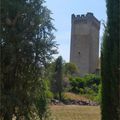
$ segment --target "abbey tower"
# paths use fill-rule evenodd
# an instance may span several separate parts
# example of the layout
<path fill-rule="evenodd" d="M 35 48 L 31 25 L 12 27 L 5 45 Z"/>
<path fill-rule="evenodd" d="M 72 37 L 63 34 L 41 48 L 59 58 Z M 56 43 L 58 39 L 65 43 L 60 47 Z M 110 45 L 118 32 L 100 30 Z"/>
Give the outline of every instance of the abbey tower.
<path fill-rule="evenodd" d="M 94 17 L 93 13 L 88 13 L 85 15 L 79 15 L 75 16 L 73 13 L 71 20 L 72 27 L 71 30 L 71 40 L 70 57 L 70 62 L 75 63 L 77 66 L 79 70 L 79 74 L 82 76 L 83 76 L 88 73 L 95 73 L 96 69 L 97 69 L 99 53 L 99 35 L 100 25 L 100 21 L 99 21 Z"/>

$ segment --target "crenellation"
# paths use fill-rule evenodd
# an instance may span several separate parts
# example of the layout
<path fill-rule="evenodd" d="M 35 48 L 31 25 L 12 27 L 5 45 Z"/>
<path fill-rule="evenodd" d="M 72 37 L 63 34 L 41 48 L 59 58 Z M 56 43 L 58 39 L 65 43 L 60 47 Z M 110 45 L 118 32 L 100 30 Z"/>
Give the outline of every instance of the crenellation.
<path fill-rule="evenodd" d="M 72 14 L 72 20 L 75 18 L 75 14 Z"/>
<path fill-rule="evenodd" d="M 83 15 L 82 13 L 81 18 L 84 19 L 85 17 L 84 13 Z"/>
<path fill-rule="evenodd" d="M 99 27 L 100 25 L 100 21 L 96 20 L 98 19 L 92 14 L 94 13 L 88 12 L 85 16 L 85 14 L 78 15 L 72 14 L 72 22 L 76 24 L 82 23 L 86 23 L 91 22 L 91 24 L 93 24 L 97 29 L 101 28 Z"/>
<path fill-rule="evenodd" d="M 93 13 L 89 12 L 86 14 L 87 15 L 85 16 L 90 18 L 94 16 Z"/>

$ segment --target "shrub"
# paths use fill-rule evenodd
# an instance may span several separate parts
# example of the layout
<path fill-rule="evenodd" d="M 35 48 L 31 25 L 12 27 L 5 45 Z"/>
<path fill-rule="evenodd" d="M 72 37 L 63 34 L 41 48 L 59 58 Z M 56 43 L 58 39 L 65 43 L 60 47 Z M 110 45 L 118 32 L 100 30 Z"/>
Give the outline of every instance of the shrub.
<path fill-rule="evenodd" d="M 70 78 L 70 80 L 69 78 L 71 87 L 70 91 L 75 93 L 79 93 L 80 92 L 80 88 L 82 88 L 83 90 L 84 86 L 84 82 L 82 78 L 76 77 L 78 78 Z"/>
<path fill-rule="evenodd" d="M 71 86 L 69 90 L 71 92 L 79 94 L 84 94 L 88 96 L 90 97 L 88 98 L 92 98 L 90 99 L 97 101 L 95 100 L 100 101 L 100 95 L 101 97 L 100 92 L 100 87 L 101 89 L 100 84 L 101 86 L 100 82 L 100 78 L 101 80 L 100 76 L 97 76 L 93 74 L 89 74 L 85 76 L 81 78 L 82 77 L 72 77 L 69 79 L 70 83 L 70 87 Z"/>

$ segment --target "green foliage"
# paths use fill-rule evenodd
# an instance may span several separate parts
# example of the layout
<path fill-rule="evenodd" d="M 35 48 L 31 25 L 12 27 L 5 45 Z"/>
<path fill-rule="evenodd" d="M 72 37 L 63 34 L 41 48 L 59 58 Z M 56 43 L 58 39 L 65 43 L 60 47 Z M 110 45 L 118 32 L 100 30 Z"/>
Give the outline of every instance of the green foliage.
<path fill-rule="evenodd" d="M 71 89 L 69 90 L 75 93 L 79 93 L 80 91 L 80 89 L 84 88 L 85 82 L 84 84 L 84 80 L 82 78 L 76 77 L 78 78 L 72 78 L 68 79 L 70 80 Z"/>
<path fill-rule="evenodd" d="M 1 88 L 0 91 L 1 95 L 0 113 L 4 118 L 4 120 L 11 120 L 13 114 L 15 114 L 18 120 L 22 116 L 29 120 L 30 119 L 31 109 L 32 106 L 35 106 L 38 112 L 38 115 L 40 115 L 40 119 L 42 119 L 41 117 L 46 111 L 47 100 L 46 95 L 46 87 L 44 82 L 45 74 L 46 64 L 51 61 L 52 57 L 56 50 L 55 49 L 56 43 L 53 41 L 54 37 L 52 32 L 54 28 L 51 22 L 52 18 L 50 16 L 51 12 L 47 8 L 43 6 L 44 1 L 42 0 L 1 0 L 1 4 L 0 9 L 1 13 L 0 18 L 0 54 L 1 52 L 0 59 L 0 84 Z M 17 113 L 15 112 L 15 108 L 18 108 Z"/>
<path fill-rule="evenodd" d="M 70 75 L 71 76 L 75 75 L 76 73 L 77 75 L 78 70 L 77 66 L 73 63 L 65 63 L 64 66 L 64 74 L 68 76 Z"/>
<path fill-rule="evenodd" d="M 35 105 L 38 111 L 39 117 L 40 115 L 40 120 L 41 120 L 45 119 L 47 114 L 45 114 L 45 110 L 46 111 L 48 106 L 47 105 L 47 101 L 48 103 L 47 99 L 47 95 L 46 92 L 47 94 L 46 85 L 45 83 L 42 79 L 41 82 L 42 83 L 40 87 L 39 92 L 37 95 L 37 97 Z"/>
<path fill-rule="evenodd" d="M 114 0 L 106 0 L 107 14 L 108 19 L 103 38 L 103 42 L 101 56 L 101 67 L 102 85 L 102 106 L 101 104 L 102 112 L 102 120 L 119 120 L 120 118 L 120 51 L 120 39 L 119 35 L 120 25 L 120 12 L 119 8 L 120 2 L 119 0 L 112 1 Z"/>
<path fill-rule="evenodd" d="M 52 92 L 53 92 L 55 97 L 57 97 L 58 94 L 60 101 L 62 99 L 63 85 L 63 61 L 61 56 L 60 56 L 56 59 L 55 63 L 55 67 L 54 71 L 53 80 L 51 82 L 51 86 Z"/>
<path fill-rule="evenodd" d="M 83 94 L 88 96 L 92 99 L 95 100 L 100 101 L 99 98 L 100 98 L 100 94 L 98 94 L 100 90 L 100 87 L 99 87 L 101 83 L 100 80 L 101 79 L 100 76 L 97 76 L 93 74 L 89 74 L 81 78 L 79 77 L 70 78 L 69 81 L 70 79 L 70 84 L 71 86 L 69 90 L 69 91 L 79 94 Z"/>
<path fill-rule="evenodd" d="M 101 103 L 102 97 L 101 99 L 102 94 L 101 96 L 102 86 L 102 85 L 101 83 L 98 87 L 98 93 L 96 97 L 95 96 L 95 101 L 99 101 L 97 102 Z"/>
<path fill-rule="evenodd" d="M 93 74 L 89 74 L 85 76 L 84 75 L 84 80 L 86 85 L 89 86 L 90 86 L 94 84 L 99 85 L 100 83 L 100 76 Z"/>

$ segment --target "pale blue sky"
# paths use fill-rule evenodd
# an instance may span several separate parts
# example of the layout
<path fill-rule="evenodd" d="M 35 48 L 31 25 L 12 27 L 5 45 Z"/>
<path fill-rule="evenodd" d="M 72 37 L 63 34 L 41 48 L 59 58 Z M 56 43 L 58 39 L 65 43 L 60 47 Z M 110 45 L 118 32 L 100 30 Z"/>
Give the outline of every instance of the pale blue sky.
<path fill-rule="evenodd" d="M 70 52 L 70 43 L 71 25 L 71 14 L 73 14 L 74 12 L 75 15 L 80 14 L 86 14 L 88 12 L 92 12 L 97 19 L 100 20 L 105 20 L 106 22 L 106 9 L 105 0 L 46 0 L 46 4 L 45 5 L 50 9 L 53 14 L 51 15 L 54 20 L 53 23 L 55 27 L 58 30 L 55 33 L 56 40 L 59 45 L 59 50 L 58 48 L 59 55 L 61 55 L 65 61 L 69 62 Z M 101 38 L 103 31 L 101 28 L 100 37 Z"/>

